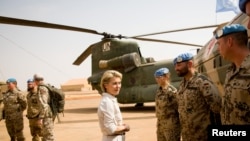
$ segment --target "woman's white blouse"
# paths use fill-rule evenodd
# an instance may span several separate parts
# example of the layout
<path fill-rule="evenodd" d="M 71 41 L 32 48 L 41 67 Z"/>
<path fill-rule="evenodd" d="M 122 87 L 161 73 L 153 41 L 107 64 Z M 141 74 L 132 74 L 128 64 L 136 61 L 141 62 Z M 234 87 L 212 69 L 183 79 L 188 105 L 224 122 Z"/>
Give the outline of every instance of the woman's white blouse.
<path fill-rule="evenodd" d="M 122 117 L 119 106 L 117 100 L 117 98 L 107 93 L 103 93 L 102 96 L 98 109 L 97 113 L 98 115 L 99 121 L 99 125 L 104 136 L 105 135 L 110 135 L 114 134 L 115 131 L 117 127 L 118 126 L 123 124 Z"/>

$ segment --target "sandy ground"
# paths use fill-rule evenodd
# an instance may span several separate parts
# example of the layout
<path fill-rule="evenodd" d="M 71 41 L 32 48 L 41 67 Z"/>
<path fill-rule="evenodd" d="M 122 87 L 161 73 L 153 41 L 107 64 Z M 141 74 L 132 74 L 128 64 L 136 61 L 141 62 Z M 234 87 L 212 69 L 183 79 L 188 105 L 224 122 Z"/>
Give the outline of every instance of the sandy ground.
<path fill-rule="evenodd" d="M 97 114 L 97 108 L 100 98 L 100 94 L 90 93 L 83 93 L 85 94 L 79 93 L 66 93 L 66 102 L 64 116 L 61 113 L 60 118 L 60 123 L 56 119 L 54 126 L 55 141 L 100 141 L 102 136 L 99 128 Z M 154 103 L 145 103 L 144 107 L 134 107 L 134 104 L 120 104 L 121 111 L 123 116 L 124 122 L 129 124 L 131 128 L 130 132 L 126 133 L 126 141 L 156 141 L 156 120 L 154 112 Z M 9 141 L 9 137 L 7 133 L 4 121 L 0 121 L 0 141 Z M 25 121 L 24 133 L 27 141 L 31 141 L 31 138 L 28 124 L 28 120 L 24 117 Z"/>

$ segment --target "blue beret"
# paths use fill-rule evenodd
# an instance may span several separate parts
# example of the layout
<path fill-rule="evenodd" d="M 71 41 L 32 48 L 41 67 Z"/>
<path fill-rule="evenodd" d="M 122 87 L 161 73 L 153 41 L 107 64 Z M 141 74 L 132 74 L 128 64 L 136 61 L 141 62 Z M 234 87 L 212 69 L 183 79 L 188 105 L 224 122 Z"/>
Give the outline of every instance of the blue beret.
<path fill-rule="evenodd" d="M 6 82 L 6 83 L 17 82 L 15 78 L 9 78 Z"/>
<path fill-rule="evenodd" d="M 176 63 L 178 63 L 186 61 L 193 59 L 193 54 L 189 53 L 185 53 L 178 55 L 174 60 L 173 62 L 175 66 Z"/>
<path fill-rule="evenodd" d="M 232 25 L 227 25 L 225 26 L 221 29 L 217 31 L 216 30 L 215 37 L 217 39 L 226 35 L 239 32 L 247 32 L 247 30 L 243 25 L 237 24 L 230 24 Z"/>
<path fill-rule="evenodd" d="M 28 83 L 34 82 L 35 81 L 31 78 L 32 79 L 28 79 L 27 82 Z"/>
<path fill-rule="evenodd" d="M 169 73 L 169 69 L 167 68 L 161 68 L 157 70 L 156 70 L 154 75 L 155 77 L 162 76 L 165 74 Z"/>
<path fill-rule="evenodd" d="M 240 10 L 244 13 L 246 13 L 246 10 L 245 12 L 246 8 L 246 3 L 250 1 L 248 0 L 239 0 L 239 6 Z"/>

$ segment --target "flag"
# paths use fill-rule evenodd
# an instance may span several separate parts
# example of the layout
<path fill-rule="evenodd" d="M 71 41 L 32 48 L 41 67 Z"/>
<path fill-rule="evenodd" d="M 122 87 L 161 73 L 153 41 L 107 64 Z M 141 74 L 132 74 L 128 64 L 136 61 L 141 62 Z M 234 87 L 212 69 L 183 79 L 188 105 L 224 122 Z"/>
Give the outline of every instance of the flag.
<path fill-rule="evenodd" d="M 239 14 L 240 12 L 240 10 L 238 6 L 239 0 L 217 0 L 216 7 L 216 13 L 221 12 L 233 11 L 235 14 Z"/>

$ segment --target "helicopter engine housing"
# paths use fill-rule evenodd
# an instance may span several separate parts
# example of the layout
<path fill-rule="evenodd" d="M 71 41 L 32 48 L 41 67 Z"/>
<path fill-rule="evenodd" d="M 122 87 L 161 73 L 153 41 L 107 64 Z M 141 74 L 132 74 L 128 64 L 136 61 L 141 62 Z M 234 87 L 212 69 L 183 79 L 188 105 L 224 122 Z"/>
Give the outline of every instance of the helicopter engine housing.
<path fill-rule="evenodd" d="M 137 67 L 141 64 L 140 56 L 136 53 L 135 52 L 133 53 L 125 54 L 121 56 L 113 58 L 109 60 L 100 60 L 99 63 L 99 68 L 104 69 L 108 68 L 115 69 L 124 69 L 125 73 L 126 72 L 130 71 Z"/>

